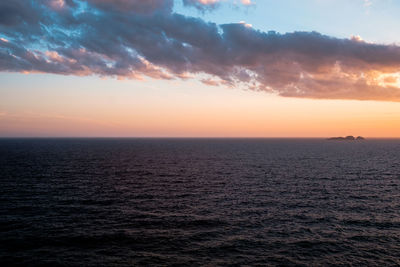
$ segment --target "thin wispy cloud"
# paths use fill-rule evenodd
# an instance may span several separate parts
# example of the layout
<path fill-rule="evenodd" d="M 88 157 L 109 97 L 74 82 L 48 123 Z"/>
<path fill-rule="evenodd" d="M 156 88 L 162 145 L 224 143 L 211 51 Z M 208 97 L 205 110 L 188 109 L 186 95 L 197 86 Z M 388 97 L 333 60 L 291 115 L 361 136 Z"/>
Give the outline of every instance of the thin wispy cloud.
<path fill-rule="evenodd" d="M 182 0 L 185 7 L 186 6 L 191 6 L 196 8 L 202 11 L 211 10 L 212 10 L 218 7 L 222 4 L 230 3 L 236 6 L 241 6 L 239 5 L 248 6 L 254 5 L 254 1 L 250 0 Z"/>
<path fill-rule="evenodd" d="M 400 47 L 395 45 L 375 44 L 366 42 L 357 36 L 346 39 L 335 38 L 316 32 L 295 32 L 282 34 L 272 31 L 266 32 L 260 31 L 243 22 L 219 25 L 196 18 L 173 13 L 173 0 L 118 0 L 114 1 L 100 0 L 47 0 L 43 1 L 3 0 L 0 4 L 0 72 L 36 72 L 86 76 L 91 75 L 110 77 L 140 79 L 147 76 L 158 79 L 177 79 L 200 76 L 204 84 L 245 88 L 270 92 L 281 96 L 332 99 L 360 99 L 400 101 Z M 185 5 L 206 6 L 218 5 L 220 1 L 206 0 L 182 0 Z M 253 1 L 240 1 L 246 6 Z"/>
<path fill-rule="evenodd" d="M 370 0 L 364 0 L 364 6 L 368 8 L 371 6 L 372 6 L 372 1 Z"/>

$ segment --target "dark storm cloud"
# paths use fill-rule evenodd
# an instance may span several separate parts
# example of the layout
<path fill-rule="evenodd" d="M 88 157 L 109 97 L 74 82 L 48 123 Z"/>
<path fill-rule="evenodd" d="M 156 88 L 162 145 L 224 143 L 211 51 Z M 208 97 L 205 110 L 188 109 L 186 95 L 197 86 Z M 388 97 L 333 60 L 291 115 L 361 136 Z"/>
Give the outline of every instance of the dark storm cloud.
<path fill-rule="evenodd" d="M 162 79 L 182 78 L 195 74 L 207 75 L 200 80 L 205 84 L 247 88 L 271 92 L 284 96 L 314 98 L 349 99 L 366 99 L 400 101 L 399 77 L 400 67 L 400 47 L 393 45 L 382 45 L 367 43 L 358 38 L 340 39 L 327 36 L 314 32 L 298 32 L 282 34 L 258 31 L 243 23 L 217 25 L 198 18 L 184 16 L 172 12 L 173 2 L 158 0 L 149 1 L 129 0 L 108 1 L 104 0 L 45 0 L 41 1 L 3 0 L 0 6 L 0 41 L 0 70 L 18 72 L 40 72 L 70 75 L 89 75 L 112 76 L 122 78 L 138 78 L 145 76 Z M 200 4 L 203 1 L 183 1 L 187 4 Z"/>

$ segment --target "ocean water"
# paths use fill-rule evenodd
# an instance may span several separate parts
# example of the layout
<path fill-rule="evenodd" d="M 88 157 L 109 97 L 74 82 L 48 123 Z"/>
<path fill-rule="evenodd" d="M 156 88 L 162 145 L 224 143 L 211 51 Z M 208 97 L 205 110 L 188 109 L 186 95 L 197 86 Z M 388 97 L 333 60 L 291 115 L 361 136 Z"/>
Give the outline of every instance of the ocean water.
<path fill-rule="evenodd" d="M 387 266 L 400 266 L 400 140 L 375 140 L 340 142 L 315 139 L 1 139 L 0 145 L 0 266 L 14 265 L 29 266 L 47 265 L 58 266 L 200 266 L 236 266 L 240 265 L 261 266 L 318 266 L 322 265 Z"/>

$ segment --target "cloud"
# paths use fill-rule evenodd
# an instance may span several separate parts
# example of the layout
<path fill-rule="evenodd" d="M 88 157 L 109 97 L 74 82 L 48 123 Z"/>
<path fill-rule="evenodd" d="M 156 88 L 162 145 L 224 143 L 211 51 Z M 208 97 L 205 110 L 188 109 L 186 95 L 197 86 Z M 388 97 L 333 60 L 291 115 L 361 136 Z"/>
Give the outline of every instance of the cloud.
<path fill-rule="evenodd" d="M 95 76 L 140 79 L 147 76 L 158 79 L 187 79 L 191 77 L 202 77 L 201 82 L 208 85 L 221 85 L 268 92 L 287 97 L 400 101 L 400 47 L 395 45 L 372 44 L 364 41 L 357 35 L 347 39 L 340 39 L 313 32 L 296 32 L 281 34 L 273 31 L 267 32 L 258 31 L 244 22 L 219 25 L 172 12 L 173 2 L 157 0 L 151 1 L 119 0 L 115 1 L 97 0 L 80 1 L 76 0 L 52 0 L 44 1 L 4 0 L 0 3 L 0 15 L 0 71 L 53 73 L 66 75 Z"/>
<path fill-rule="evenodd" d="M 209 79 L 202 79 L 201 82 L 207 85 L 213 86 L 217 86 L 221 84 L 220 83 L 219 81 L 208 78 Z"/>
<path fill-rule="evenodd" d="M 183 4 L 186 6 L 192 6 L 202 11 L 209 10 L 211 10 L 215 8 L 220 4 L 221 0 L 183 0 Z"/>
<path fill-rule="evenodd" d="M 244 5 L 252 5 L 253 4 L 251 0 L 241 0 L 241 3 Z"/>
<path fill-rule="evenodd" d="M 201 11 L 212 10 L 219 6 L 221 3 L 226 2 L 230 2 L 234 5 L 237 6 L 239 3 L 245 6 L 249 6 L 255 4 L 250 0 L 239 0 L 241 1 L 236 0 L 232 1 L 226 0 L 183 0 L 183 4 L 186 6 L 192 6 L 200 10 Z"/>
<path fill-rule="evenodd" d="M 150 14 L 154 12 L 166 10 L 164 11 L 171 11 L 173 0 L 144 0 L 146 1 L 140 0 L 86 0 L 91 4 L 96 7 L 105 11 L 130 12 L 145 14 Z"/>
<path fill-rule="evenodd" d="M 372 1 L 370 0 L 364 0 L 363 3 L 364 1 L 364 6 L 367 7 L 373 6 L 372 5 Z"/>

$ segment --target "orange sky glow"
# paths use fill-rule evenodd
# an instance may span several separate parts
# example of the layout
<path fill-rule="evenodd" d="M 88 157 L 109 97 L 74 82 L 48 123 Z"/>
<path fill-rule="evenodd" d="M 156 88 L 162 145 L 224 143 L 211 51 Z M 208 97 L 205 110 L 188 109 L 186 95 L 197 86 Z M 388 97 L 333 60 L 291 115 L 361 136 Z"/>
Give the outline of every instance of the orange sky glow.
<path fill-rule="evenodd" d="M 22 88 L 24 79 L 43 79 L 41 74 L 23 75 L 20 88 L 12 88 L 13 94 L 3 95 L 0 108 L 1 136 L 53 136 L 142 137 L 322 137 L 352 135 L 360 135 L 368 137 L 400 137 L 400 105 L 396 102 L 348 100 L 318 100 L 275 96 L 267 93 L 221 87 L 210 87 L 195 81 L 135 81 L 129 80 L 121 81 L 113 79 L 97 80 L 89 88 L 87 83 L 78 83 L 86 78 L 54 76 L 45 86 L 35 83 L 28 89 Z M 114 93 L 118 86 L 118 94 Z"/>

